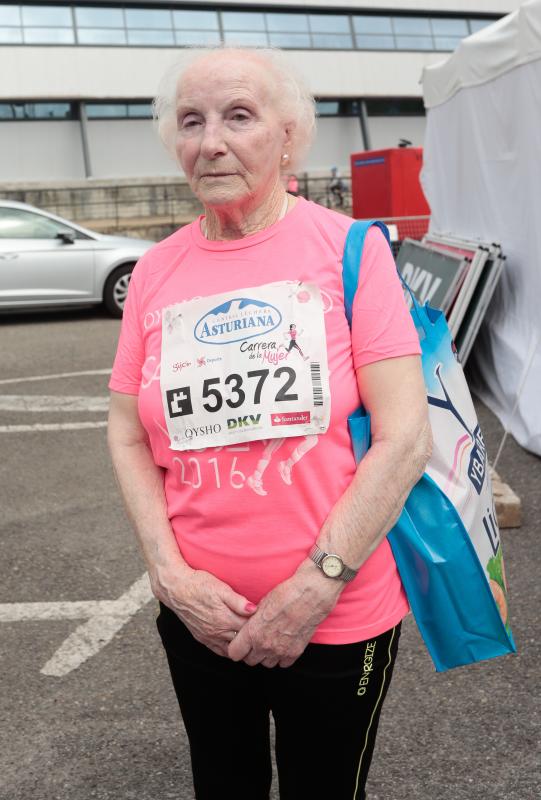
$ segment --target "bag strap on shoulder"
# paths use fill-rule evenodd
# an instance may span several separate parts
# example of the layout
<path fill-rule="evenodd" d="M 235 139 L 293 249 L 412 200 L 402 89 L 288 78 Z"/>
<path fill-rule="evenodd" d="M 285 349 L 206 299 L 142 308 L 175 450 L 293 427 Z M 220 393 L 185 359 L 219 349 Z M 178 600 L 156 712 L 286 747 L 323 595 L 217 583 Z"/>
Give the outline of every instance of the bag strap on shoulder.
<path fill-rule="evenodd" d="M 354 298 L 357 290 L 365 238 L 370 227 L 375 225 L 382 231 L 392 252 L 390 236 L 387 226 L 379 220 L 358 220 L 353 223 L 349 229 L 345 242 L 342 263 L 342 273 L 344 292 L 344 303 L 346 316 L 351 329 L 352 321 L 352 310 Z M 397 274 L 404 288 L 408 292 L 411 299 L 413 320 L 420 336 L 426 335 L 421 306 L 397 267 Z"/>
<path fill-rule="evenodd" d="M 389 231 L 383 222 L 376 220 L 360 220 L 354 222 L 349 229 L 344 246 L 344 253 L 342 263 L 342 272 L 344 292 L 344 300 L 346 316 L 350 327 L 352 323 L 352 310 L 353 302 L 358 285 L 360 268 L 365 239 L 367 233 L 370 227 L 374 225 L 380 228 L 391 246 Z"/>

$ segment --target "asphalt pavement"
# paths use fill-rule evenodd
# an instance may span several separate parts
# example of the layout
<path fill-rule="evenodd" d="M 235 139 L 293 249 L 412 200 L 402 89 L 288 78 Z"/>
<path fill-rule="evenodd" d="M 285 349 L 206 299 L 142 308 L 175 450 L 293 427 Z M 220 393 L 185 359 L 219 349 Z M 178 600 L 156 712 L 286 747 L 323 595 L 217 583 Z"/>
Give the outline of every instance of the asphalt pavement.
<path fill-rule="evenodd" d="M 150 596 L 142 562 L 121 505 L 109 463 L 105 439 L 107 378 L 120 325 L 96 310 L 0 317 L 0 635 L 1 639 L 0 694 L 0 800 L 189 800 L 193 797 L 187 743 L 155 626 L 156 603 Z M 526 452 L 509 437 L 497 471 L 523 500 L 523 527 L 502 533 L 510 596 L 510 616 L 519 654 L 437 675 L 411 618 L 406 619 L 395 674 L 384 709 L 368 790 L 369 800 L 536 800 L 541 797 L 539 605 L 539 545 L 541 525 L 541 459 Z M 490 456 L 495 454 L 502 432 L 497 419 L 480 404 L 478 409 Z M 325 762 L 325 740 L 313 763 Z M 243 769 L 241 753 L 232 769 Z"/>

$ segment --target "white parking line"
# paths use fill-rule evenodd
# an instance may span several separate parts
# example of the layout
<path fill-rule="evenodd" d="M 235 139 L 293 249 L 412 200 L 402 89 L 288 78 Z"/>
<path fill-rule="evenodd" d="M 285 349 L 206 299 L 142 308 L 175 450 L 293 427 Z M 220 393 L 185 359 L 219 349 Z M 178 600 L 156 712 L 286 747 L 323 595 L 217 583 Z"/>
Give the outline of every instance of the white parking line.
<path fill-rule="evenodd" d="M 48 412 L 56 412 L 61 411 L 65 412 L 80 411 L 102 412 L 108 410 L 109 402 L 109 397 L 104 395 L 96 396 L 69 396 L 47 395 L 0 395 L 0 411 Z"/>
<path fill-rule="evenodd" d="M 90 370 L 43 375 L 4 379 L 0 379 L 0 385 L 4 385 L 23 382 L 41 381 L 53 379 L 57 379 L 90 375 L 107 375 L 111 373 L 111 368 L 107 369 Z"/>
<path fill-rule="evenodd" d="M 0 604 L 0 622 L 40 621 L 49 620 L 76 619 L 86 619 L 98 614 L 113 614 L 119 601 L 110 600 L 108 601 L 72 601 L 11 603 Z"/>
<path fill-rule="evenodd" d="M 88 619 L 70 634 L 43 667 L 40 672 L 45 675 L 59 677 L 67 674 L 78 667 L 89 658 L 99 652 L 129 620 L 135 613 L 153 598 L 147 573 L 144 573 L 127 591 L 116 600 L 110 601 L 94 601 L 27 603 L 10 603 L 0 604 L 0 622 L 16 622 L 34 620 Z"/>
<path fill-rule="evenodd" d="M 36 432 L 41 432 L 65 430 L 78 430 L 82 429 L 105 428 L 107 425 L 107 421 L 93 421 L 66 423 L 39 423 L 26 425 L 22 424 L 18 425 L 17 424 L 0 426 L 0 433 L 13 433 Z"/>

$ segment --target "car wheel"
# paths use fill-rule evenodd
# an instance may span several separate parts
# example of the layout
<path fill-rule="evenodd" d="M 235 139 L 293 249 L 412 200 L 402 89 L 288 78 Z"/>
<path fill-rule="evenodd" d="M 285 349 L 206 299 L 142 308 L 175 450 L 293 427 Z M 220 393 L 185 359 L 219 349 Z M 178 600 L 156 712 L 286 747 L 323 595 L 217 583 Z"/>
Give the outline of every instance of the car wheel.
<path fill-rule="evenodd" d="M 106 309 L 113 317 L 118 318 L 122 317 L 124 305 L 127 297 L 128 287 L 134 265 L 130 264 L 119 267 L 112 272 L 105 283 L 103 295 L 103 302 Z"/>

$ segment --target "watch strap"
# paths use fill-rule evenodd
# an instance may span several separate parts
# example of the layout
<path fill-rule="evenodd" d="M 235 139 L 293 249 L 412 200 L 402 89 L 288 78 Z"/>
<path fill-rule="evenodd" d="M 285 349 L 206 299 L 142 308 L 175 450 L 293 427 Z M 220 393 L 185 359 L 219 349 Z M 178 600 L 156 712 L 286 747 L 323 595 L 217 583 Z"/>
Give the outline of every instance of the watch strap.
<path fill-rule="evenodd" d="M 322 550 L 315 544 L 314 544 L 311 549 L 309 553 L 309 558 L 319 567 L 321 567 L 321 563 L 323 559 L 327 554 Z"/>
<path fill-rule="evenodd" d="M 341 557 L 336 554 L 327 553 L 320 548 L 315 543 L 309 551 L 309 557 L 321 570 L 323 559 L 328 556 L 332 555 L 340 559 L 343 565 L 343 570 L 336 578 L 345 582 L 349 582 L 355 578 L 359 570 L 355 570 L 345 565 Z"/>
<path fill-rule="evenodd" d="M 349 582 L 355 578 L 358 573 L 358 571 L 344 565 L 344 569 L 341 575 L 340 574 L 340 579 L 345 582 Z"/>

